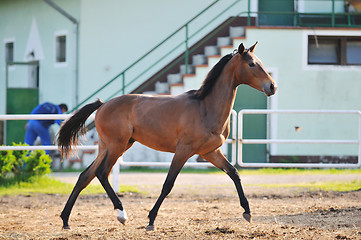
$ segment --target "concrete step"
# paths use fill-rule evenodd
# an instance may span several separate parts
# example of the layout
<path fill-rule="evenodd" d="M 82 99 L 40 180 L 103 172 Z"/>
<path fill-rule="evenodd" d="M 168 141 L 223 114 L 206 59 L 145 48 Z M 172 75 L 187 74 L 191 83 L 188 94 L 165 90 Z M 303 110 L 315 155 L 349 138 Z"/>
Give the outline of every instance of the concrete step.
<path fill-rule="evenodd" d="M 178 83 L 180 84 L 174 84 L 170 86 L 170 94 L 173 95 L 177 95 L 181 94 L 185 92 L 184 89 L 184 84 L 182 83 Z"/>
<path fill-rule="evenodd" d="M 182 82 L 182 74 L 178 73 L 176 74 L 168 74 L 167 77 L 167 81 L 170 85 L 180 83 Z"/>
<path fill-rule="evenodd" d="M 218 37 L 217 40 L 217 45 L 218 47 L 227 46 L 233 45 L 232 42 L 232 38 L 230 37 Z"/>
<path fill-rule="evenodd" d="M 169 83 L 167 82 L 159 82 L 159 81 L 155 83 L 155 92 L 158 94 L 162 94 L 169 93 Z"/>
<path fill-rule="evenodd" d="M 204 49 L 204 55 L 207 56 L 219 55 L 219 47 L 217 46 L 206 46 Z"/>
<path fill-rule="evenodd" d="M 201 54 L 196 54 L 198 55 L 193 55 L 192 58 L 192 65 L 194 65 L 194 66 L 207 64 L 207 57 L 205 55 Z"/>
<path fill-rule="evenodd" d="M 194 66 L 190 64 L 188 64 L 188 68 L 186 73 L 186 65 L 181 65 L 180 68 L 180 74 L 190 74 L 194 73 Z"/>
<path fill-rule="evenodd" d="M 241 37 L 245 36 L 245 28 L 243 27 L 230 27 L 229 31 L 230 33 L 230 37 L 232 38 Z"/>

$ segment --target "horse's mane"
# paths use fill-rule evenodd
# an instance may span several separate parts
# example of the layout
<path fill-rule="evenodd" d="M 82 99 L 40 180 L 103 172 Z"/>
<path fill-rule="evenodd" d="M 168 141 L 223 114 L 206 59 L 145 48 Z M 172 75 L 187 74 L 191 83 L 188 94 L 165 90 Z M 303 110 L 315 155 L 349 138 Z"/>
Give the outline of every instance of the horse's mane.
<path fill-rule="evenodd" d="M 193 98 L 201 100 L 203 99 L 210 93 L 214 86 L 224 67 L 229 61 L 233 56 L 233 54 L 229 54 L 225 56 L 211 69 L 211 70 L 203 82 L 201 87 L 197 90 L 189 91 L 190 95 L 191 93 Z"/>

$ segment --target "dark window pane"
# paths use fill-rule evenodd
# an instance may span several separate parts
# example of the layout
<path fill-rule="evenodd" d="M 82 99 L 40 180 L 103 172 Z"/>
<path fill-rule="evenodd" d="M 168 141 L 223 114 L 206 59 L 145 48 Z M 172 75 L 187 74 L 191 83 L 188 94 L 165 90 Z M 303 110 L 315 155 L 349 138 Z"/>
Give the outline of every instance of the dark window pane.
<path fill-rule="evenodd" d="M 308 56 L 308 62 L 311 64 L 339 64 L 339 41 L 336 39 L 321 39 L 319 38 L 317 43 L 315 39 L 309 39 Z"/>
<path fill-rule="evenodd" d="M 5 58 L 6 62 L 13 62 L 14 60 L 14 44 L 13 42 L 9 42 L 5 44 Z"/>
<path fill-rule="evenodd" d="M 350 40 L 352 41 L 347 41 L 346 46 L 346 52 L 347 64 L 361 64 L 361 40 Z"/>
<path fill-rule="evenodd" d="M 66 62 L 66 36 L 58 36 L 56 39 L 56 62 Z"/>

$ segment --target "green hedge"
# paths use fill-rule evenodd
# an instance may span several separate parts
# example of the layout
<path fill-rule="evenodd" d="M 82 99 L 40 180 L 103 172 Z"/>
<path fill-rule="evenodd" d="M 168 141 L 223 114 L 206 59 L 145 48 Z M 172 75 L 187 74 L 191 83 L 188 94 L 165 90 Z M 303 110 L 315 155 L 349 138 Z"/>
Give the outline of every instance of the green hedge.
<path fill-rule="evenodd" d="M 4 182 L 5 180 L 25 181 L 34 176 L 41 176 L 50 173 L 50 165 L 52 161 L 49 155 L 45 154 L 45 151 L 41 150 L 30 151 L 28 150 L 8 150 L 6 151 L 0 151 L 0 181 Z M 13 143 L 13 146 L 26 146 L 26 144 L 17 144 Z"/>

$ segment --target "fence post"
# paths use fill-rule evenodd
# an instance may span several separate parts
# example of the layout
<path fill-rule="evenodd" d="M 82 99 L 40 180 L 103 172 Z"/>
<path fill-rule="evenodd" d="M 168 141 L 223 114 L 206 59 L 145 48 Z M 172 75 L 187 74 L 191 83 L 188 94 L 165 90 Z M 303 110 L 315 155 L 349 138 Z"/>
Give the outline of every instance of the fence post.
<path fill-rule="evenodd" d="M 185 45 L 186 49 L 185 54 L 185 74 L 188 74 L 188 59 L 189 55 L 188 42 L 188 24 L 186 24 L 185 27 L 186 34 Z"/>
<path fill-rule="evenodd" d="M 122 161 L 122 157 L 120 157 L 116 162 L 113 167 L 112 172 L 112 181 L 113 189 L 115 193 L 119 193 L 119 179 L 120 167 L 120 163 L 118 162 Z"/>
<path fill-rule="evenodd" d="M 231 146 L 232 152 L 232 157 L 231 161 L 232 165 L 236 166 L 238 157 L 237 156 L 237 143 L 238 145 L 237 138 L 237 113 L 233 108 L 231 112 L 232 118 L 232 131 L 231 135 L 232 141 L 232 148 Z"/>
<path fill-rule="evenodd" d="M 361 111 L 358 112 L 359 120 L 359 127 L 358 125 L 359 129 L 357 130 L 359 130 L 358 135 L 358 145 L 359 143 L 358 150 L 358 167 L 361 168 Z"/>
<path fill-rule="evenodd" d="M 241 110 L 238 114 L 238 157 L 237 162 L 239 166 L 242 166 L 243 162 L 243 128 L 243 110 Z"/>

